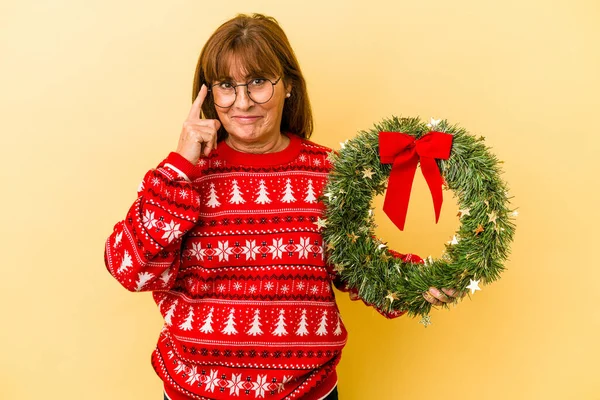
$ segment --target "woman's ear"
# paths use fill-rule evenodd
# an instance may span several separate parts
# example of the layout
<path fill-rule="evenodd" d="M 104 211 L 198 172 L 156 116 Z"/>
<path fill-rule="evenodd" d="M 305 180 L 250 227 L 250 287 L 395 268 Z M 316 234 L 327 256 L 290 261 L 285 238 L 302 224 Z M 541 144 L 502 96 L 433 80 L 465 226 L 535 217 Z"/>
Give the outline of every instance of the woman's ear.
<path fill-rule="evenodd" d="M 284 86 L 285 90 L 285 94 L 286 98 L 289 98 L 291 95 L 292 90 L 292 86 L 291 82 L 289 83 L 285 83 Z"/>

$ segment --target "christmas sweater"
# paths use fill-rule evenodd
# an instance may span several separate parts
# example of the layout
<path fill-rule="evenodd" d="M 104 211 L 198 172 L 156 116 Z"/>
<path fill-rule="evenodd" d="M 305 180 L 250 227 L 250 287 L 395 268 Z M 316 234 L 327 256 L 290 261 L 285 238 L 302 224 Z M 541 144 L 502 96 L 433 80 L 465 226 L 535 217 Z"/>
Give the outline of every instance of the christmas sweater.
<path fill-rule="evenodd" d="M 330 149 L 290 134 L 290 143 L 283 151 L 255 155 L 237 151 L 223 142 L 206 158 L 202 158 L 195 165 L 174 151 L 156 167 L 146 173 L 138 189 L 138 196 L 124 219 L 116 224 L 105 245 L 104 262 L 111 275 L 130 291 L 150 291 L 164 319 L 164 324 L 151 357 L 152 366 L 164 383 L 166 393 L 173 400 L 190 399 L 321 399 L 337 384 L 335 368 L 347 339 L 347 333 L 336 305 L 332 285 L 350 292 L 353 299 L 359 298 L 341 282 L 327 261 L 319 220 L 324 218 L 324 205 L 320 200 L 331 165 L 328 158 Z M 396 317 L 404 313 L 390 314 L 378 310 L 388 317 Z"/>

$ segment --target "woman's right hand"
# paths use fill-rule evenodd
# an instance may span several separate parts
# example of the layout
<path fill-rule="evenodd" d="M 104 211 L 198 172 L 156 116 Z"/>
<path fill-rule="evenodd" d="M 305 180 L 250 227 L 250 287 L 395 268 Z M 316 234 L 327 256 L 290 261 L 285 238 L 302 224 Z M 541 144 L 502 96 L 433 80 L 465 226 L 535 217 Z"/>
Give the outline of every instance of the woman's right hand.
<path fill-rule="evenodd" d="M 177 149 L 176 151 L 196 166 L 199 159 L 202 155 L 208 156 L 212 150 L 216 148 L 217 144 L 217 133 L 221 125 L 220 121 L 213 119 L 203 119 L 200 117 L 201 113 L 201 107 L 208 91 L 206 85 L 203 84 L 197 97 L 193 103 L 187 119 L 184 121 Z"/>

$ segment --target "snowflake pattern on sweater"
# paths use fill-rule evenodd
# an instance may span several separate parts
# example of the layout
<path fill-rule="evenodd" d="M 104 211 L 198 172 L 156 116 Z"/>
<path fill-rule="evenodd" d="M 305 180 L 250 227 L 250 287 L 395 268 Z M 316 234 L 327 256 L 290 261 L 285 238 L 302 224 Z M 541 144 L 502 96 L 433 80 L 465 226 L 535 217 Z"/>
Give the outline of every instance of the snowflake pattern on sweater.
<path fill-rule="evenodd" d="M 221 142 L 208 158 L 201 158 L 195 166 L 174 151 L 156 168 L 147 172 L 138 189 L 138 196 L 123 221 L 117 223 L 105 246 L 105 263 L 110 274 L 130 291 L 151 291 L 165 322 L 152 357 L 153 365 L 173 400 L 192 398 L 198 399 L 253 398 L 278 399 L 312 398 L 331 389 L 336 383 L 335 369 L 346 341 L 347 333 L 339 314 L 332 288 L 332 282 L 342 289 L 326 259 L 321 229 L 315 222 L 324 215 L 324 204 L 319 201 L 331 166 L 326 155 L 332 150 L 290 134 L 290 145 L 280 153 L 252 154 L 238 152 Z"/>

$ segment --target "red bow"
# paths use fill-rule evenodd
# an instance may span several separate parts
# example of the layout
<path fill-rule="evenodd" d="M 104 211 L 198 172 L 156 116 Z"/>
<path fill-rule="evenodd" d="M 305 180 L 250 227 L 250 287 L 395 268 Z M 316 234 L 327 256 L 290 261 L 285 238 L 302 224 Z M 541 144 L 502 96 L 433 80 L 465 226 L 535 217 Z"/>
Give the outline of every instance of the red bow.
<path fill-rule="evenodd" d="M 399 229 L 403 231 L 405 222 L 412 185 L 417 165 L 420 159 L 422 171 L 430 190 L 432 196 L 437 224 L 443 200 L 442 189 L 443 180 L 436 163 L 435 159 L 449 159 L 453 136 L 442 132 L 431 131 L 416 140 L 413 136 L 398 132 L 379 132 L 379 147 L 381 164 L 393 164 L 384 203 L 383 210 Z"/>

